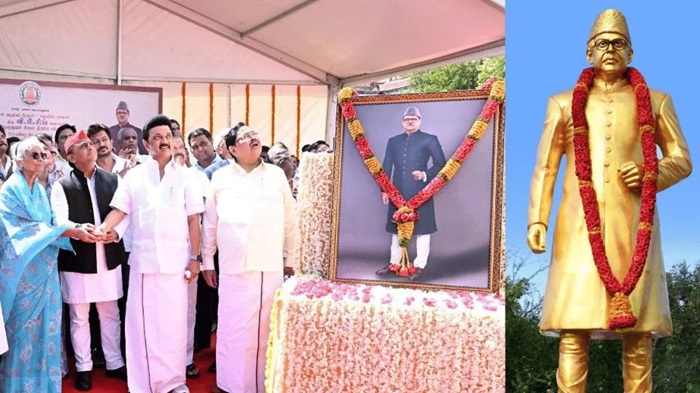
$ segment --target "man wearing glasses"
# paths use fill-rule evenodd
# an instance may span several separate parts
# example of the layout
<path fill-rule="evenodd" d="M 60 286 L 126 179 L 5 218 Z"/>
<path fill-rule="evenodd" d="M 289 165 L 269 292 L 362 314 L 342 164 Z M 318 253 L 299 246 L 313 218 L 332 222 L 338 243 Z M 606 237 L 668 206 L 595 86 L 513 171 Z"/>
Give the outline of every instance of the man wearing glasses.
<path fill-rule="evenodd" d="M 438 173 L 447 162 L 437 136 L 423 132 L 420 128 L 421 124 L 421 115 L 418 108 L 411 106 L 406 109 L 402 121 L 404 132 L 389 139 L 383 164 L 383 168 L 398 190 L 407 201 L 427 185 Z M 416 238 L 417 256 L 413 262 L 416 269 L 409 279 L 414 280 L 421 276 L 427 264 L 430 248 L 430 234 L 437 232 L 433 199 L 431 198 L 418 209 L 419 218 L 416 222 L 413 233 Z M 389 205 L 386 231 L 392 233 L 390 261 L 388 265 L 376 272 L 377 276 L 389 274 L 391 265 L 399 263 L 401 256 L 401 248 L 398 241 L 397 226 L 391 218 L 398 208 L 390 203 L 388 195 L 382 192 L 381 197 L 383 203 Z M 428 167 L 428 161 L 432 161 L 432 165 Z"/>
<path fill-rule="evenodd" d="M 283 253 L 292 249 L 294 234 L 294 199 L 283 170 L 272 164 L 264 163 L 261 158 L 262 145 L 257 131 L 244 126 L 230 130 L 226 137 L 226 146 L 236 160 L 229 165 L 220 169 L 212 175 L 210 194 L 205 203 L 203 248 L 204 278 L 211 287 L 219 288 L 218 322 L 216 351 L 217 385 L 212 392 L 261 392 L 265 390 L 265 365 L 270 323 L 270 313 L 275 292 L 282 284 L 285 271 Z M 218 245 L 220 274 L 217 280 L 214 264 L 214 256 Z"/>
<path fill-rule="evenodd" d="M 556 378 L 559 392 L 586 392 L 590 339 L 622 339 L 624 392 L 652 392 L 652 338 L 669 336 L 672 329 L 665 270 L 662 257 L 658 215 L 642 208 L 656 193 L 674 185 L 689 175 L 692 169 L 688 148 L 670 96 L 642 85 L 639 71 L 627 67 L 633 57 L 632 43 L 624 15 L 615 9 L 602 11 L 596 20 L 589 36 L 586 54 L 592 68 L 584 69 L 575 88 L 550 97 L 532 179 L 528 216 L 527 243 L 534 253 L 544 253 L 555 185 L 562 159 L 566 154 L 566 162 L 562 178 L 563 194 L 553 232 L 551 259 L 540 324 L 542 334 L 560 337 L 559 362 Z M 630 280 L 626 278 L 634 265 L 639 276 Z M 623 287 L 634 281 L 631 290 L 617 289 L 615 283 Z M 618 319 L 627 325 L 617 327 Z M 657 163 L 657 148 L 662 152 Z M 636 250 L 647 248 L 640 255 Z"/>

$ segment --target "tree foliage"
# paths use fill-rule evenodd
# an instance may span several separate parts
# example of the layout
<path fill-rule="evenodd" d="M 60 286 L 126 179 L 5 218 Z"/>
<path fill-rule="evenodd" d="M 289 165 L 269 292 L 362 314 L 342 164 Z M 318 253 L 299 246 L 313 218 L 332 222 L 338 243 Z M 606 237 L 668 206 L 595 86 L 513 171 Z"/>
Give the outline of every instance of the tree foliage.
<path fill-rule="evenodd" d="M 695 267 L 691 267 L 684 261 L 673 267 L 667 275 L 668 288 L 673 327 L 673 336 L 656 341 L 653 361 L 654 393 L 700 392 L 700 357 L 698 357 L 700 350 L 700 265 L 696 264 Z"/>
<path fill-rule="evenodd" d="M 505 56 L 495 56 L 490 58 L 448 65 L 416 73 L 409 75 L 410 83 L 410 90 L 413 92 L 442 92 L 460 90 L 469 90 L 478 88 L 492 76 L 505 77 Z"/>
<path fill-rule="evenodd" d="M 506 391 L 515 393 L 536 392 L 556 392 L 556 371 L 558 359 L 558 340 L 540 335 L 538 330 L 542 298 L 535 291 L 531 282 L 532 277 L 520 277 L 519 273 L 527 260 L 509 254 L 507 261 L 510 273 L 506 280 L 506 381 Z M 684 261 L 673 267 L 667 274 L 669 301 L 674 330 L 671 337 L 654 340 L 653 367 L 653 393 L 691 393 L 700 392 L 700 359 L 697 355 L 700 351 L 700 265 L 691 267 Z M 589 370 L 587 392 L 622 392 L 622 360 L 621 340 L 606 341 L 591 341 Z"/>

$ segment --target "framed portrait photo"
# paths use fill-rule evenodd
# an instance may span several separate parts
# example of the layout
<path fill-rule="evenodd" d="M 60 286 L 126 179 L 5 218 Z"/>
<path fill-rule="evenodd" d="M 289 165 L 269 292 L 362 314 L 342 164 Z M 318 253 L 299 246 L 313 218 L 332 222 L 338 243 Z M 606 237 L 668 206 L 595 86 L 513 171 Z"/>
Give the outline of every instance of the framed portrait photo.
<path fill-rule="evenodd" d="M 418 207 L 407 255 L 413 266 L 411 274 L 401 274 L 388 268 L 402 258 L 405 233 L 395 222 L 397 206 L 383 191 L 366 165 L 342 115 L 338 114 L 335 141 L 335 189 L 333 197 L 330 278 L 337 281 L 437 289 L 450 289 L 494 292 L 499 290 L 503 260 L 504 146 L 504 105 L 500 104 L 488 126 L 459 168 L 440 190 Z M 397 190 L 407 202 L 427 186 L 439 173 L 464 141 L 489 98 L 489 91 L 475 90 L 471 91 L 354 97 L 352 103 L 370 149 Z"/>

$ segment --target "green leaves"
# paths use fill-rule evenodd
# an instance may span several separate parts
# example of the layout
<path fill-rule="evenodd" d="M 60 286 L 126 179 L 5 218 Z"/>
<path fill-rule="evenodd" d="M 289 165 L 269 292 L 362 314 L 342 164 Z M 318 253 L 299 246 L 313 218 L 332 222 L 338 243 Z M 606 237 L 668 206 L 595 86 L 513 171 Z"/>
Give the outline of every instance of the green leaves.
<path fill-rule="evenodd" d="M 505 78 L 505 57 L 501 55 L 484 59 L 461 63 L 453 64 L 437 68 L 416 73 L 409 75 L 411 83 L 410 88 L 412 92 L 443 92 L 459 90 L 466 90 L 477 89 L 493 76 Z"/>

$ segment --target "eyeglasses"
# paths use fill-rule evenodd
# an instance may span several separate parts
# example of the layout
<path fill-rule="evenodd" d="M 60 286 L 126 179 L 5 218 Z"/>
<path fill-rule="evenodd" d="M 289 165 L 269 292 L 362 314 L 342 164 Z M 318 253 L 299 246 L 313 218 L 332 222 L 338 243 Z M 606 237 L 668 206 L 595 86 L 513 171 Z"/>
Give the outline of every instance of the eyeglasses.
<path fill-rule="evenodd" d="M 601 39 L 594 41 L 594 45 L 598 50 L 603 51 L 607 51 L 611 44 L 614 50 L 623 50 L 627 48 L 628 44 L 626 40 L 618 38 L 614 40 Z"/>
<path fill-rule="evenodd" d="M 247 131 L 242 135 L 237 138 L 237 143 L 246 143 L 259 138 L 259 136 L 258 132 L 254 131 Z"/>
<path fill-rule="evenodd" d="M 37 160 L 40 158 L 43 160 L 45 160 L 48 158 L 48 154 L 44 153 L 34 152 L 30 155 L 32 159 Z"/>
<path fill-rule="evenodd" d="M 413 121 L 417 121 L 420 119 L 417 117 L 407 117 L 402 119 L 404 120 L 402 121 L 407 122 Z"/>

